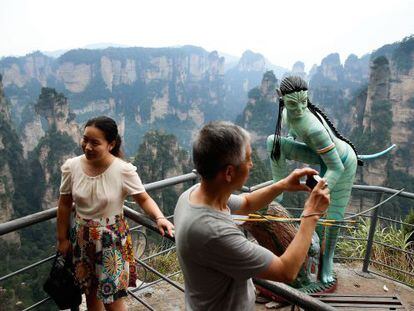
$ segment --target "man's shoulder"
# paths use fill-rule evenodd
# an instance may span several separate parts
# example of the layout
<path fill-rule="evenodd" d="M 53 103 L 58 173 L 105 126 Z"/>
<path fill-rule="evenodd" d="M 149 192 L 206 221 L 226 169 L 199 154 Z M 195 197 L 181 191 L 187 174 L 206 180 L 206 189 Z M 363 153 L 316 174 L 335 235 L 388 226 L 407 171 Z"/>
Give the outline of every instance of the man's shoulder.
<path fill-rule="evenodd" d="M 174 219 L 185 216 L 189 206 L 190 206 L 189 198 L 189 194 L 192 190 L 195 187 L 193 186 L 182 193 L 179 197 L 177 201 L 176 206 L 174 212 Z"/>
<path fill-rule="evenodd" d="M 178 238 L 186 236 L 186 238 L 203 244 L 227 234 L 234 229 L 234 224 L 228 219 L 217 213 L 212 212 L 205 208 L 186 206 L 182 206 L 180 210 L 176 211 L 174 217 L 176 228 L 176 235 Z"/>

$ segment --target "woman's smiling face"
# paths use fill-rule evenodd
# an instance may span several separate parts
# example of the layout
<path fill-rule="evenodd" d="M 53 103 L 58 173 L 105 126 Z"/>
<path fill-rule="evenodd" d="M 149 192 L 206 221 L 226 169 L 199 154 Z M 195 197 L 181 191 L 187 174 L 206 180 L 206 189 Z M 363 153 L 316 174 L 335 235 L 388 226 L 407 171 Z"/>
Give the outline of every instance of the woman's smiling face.
<path fill-rule="evenodd" d="M 105 136 L 103 131 L 93 126 L 87 126 L 84 131 L 84 132 L 81 144 L 83 151 L 87 160 L 98 161 L 105 158 L 105 157 L 110 155 L 110 150 L 114 147 L 114 142 L 110 143 L 106 140 Z"/>

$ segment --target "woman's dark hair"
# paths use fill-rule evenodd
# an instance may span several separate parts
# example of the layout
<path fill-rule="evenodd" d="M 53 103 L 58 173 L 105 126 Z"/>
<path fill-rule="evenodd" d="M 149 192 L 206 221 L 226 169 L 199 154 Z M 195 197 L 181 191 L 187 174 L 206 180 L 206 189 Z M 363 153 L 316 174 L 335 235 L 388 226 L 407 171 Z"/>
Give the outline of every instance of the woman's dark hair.
<path fill-rule="evenodd" d="M 122 140 L 118 132 L 118 128 L 116 122 L 111 118 L 104 116 L 100 116 L 88 120 L 85 125 L 85 128 L 89 126 L 93 126 L 97 128 L 103 132 L 106 140 L 109 144 L 115 141 L 115 145 L 110 152 L 112 154 L 117 157 L 122 158 L 123 154 L 121 147 Z"/>
<path fill-rule="evenodd" d="M 281 126 L 282 112 L 284 107 L 283 96 L 291 93 L 309 90 L 306 81 L 301 78 L 297 76 L 290 76 L 282 79 L 280 86 L 278 118 L 276 124 L 273 146 L 271 154 L 271 158 L 276 161 L 280 158 L 281 149 Z M 358 154 L 354 145 L 338 131 L 330 120 L 324 112 L 310 102 L 308 97 L 307 102 L 308 109 L 316 116 L 319 121 L 323 124 L 321 117 L 323 118 L 335 135 L 337 137 L 351 146 L 357 156 Z M 363 164 L 362 160 L 358 159 L 358 166 Z"/>

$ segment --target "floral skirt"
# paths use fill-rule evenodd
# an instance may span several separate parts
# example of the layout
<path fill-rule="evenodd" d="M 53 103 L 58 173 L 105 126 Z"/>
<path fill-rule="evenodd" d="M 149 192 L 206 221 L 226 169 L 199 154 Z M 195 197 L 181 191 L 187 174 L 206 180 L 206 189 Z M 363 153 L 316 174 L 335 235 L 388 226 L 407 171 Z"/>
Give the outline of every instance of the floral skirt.
<path fill-rule="evenodd" d="M 116 215 L 108 218 L 92 219 L 84 219 L 79 217 L 75 217 L 70 236 L 73 249 L 73 259 L 75 280 L 78 284 L 84 293 L 88 294 L 91 288 L 97 288 L 97 298 L 107 304 L 114 302 L 117 299 L 127 295 L 127 287 L 136 287 L 136 263 L 134 258 L 131 238 L 128 225 L 123 215 Z"/>

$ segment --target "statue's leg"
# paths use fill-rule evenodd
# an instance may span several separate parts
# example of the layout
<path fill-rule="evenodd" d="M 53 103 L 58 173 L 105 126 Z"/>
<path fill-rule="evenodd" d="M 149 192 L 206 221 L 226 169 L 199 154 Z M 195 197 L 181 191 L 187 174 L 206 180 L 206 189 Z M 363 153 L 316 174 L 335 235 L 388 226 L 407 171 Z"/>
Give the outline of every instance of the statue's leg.
<path fill-rule="evenodd" d="M 270 156 L 272 175 L 273 181 L 276 182 L 282 179 L 287 176 L 287 165 L 286 160 L 293 160 L 305 163 L 312 164 L 321 164 L 321 160 L 318 154 L 316 153 L 305 144 L 294 140 L 290 138 L 282 137 L 281 140 L 280 157 L 278 161 L 274 161 Z M 283 197 L 283 193 L 276 198 L 279 203 Z M 268 139 L 268 150 L 270 155 L 271 147 L 269 149 L 269 144 L 274 142 Z"/>
<path fill-rule="evenodd" d="M 327 214 L 327 219 L 342 220 L 344 217 L 345 211 L 350 199 L 352 187 L 354 181 L 356 169 L 356 159 L 355 162 L 345 163 L 345 171 L 331 192 L 330 195 L 331 202 Z M 322 260 L 321 281 L 324 283 L 328 283 L 334 281 L 333 272 L 333 262 L 334 252 L 338 237 L 339 229 L 334 227 L 326 227 L 326 233 L 325 248 Z"/>

